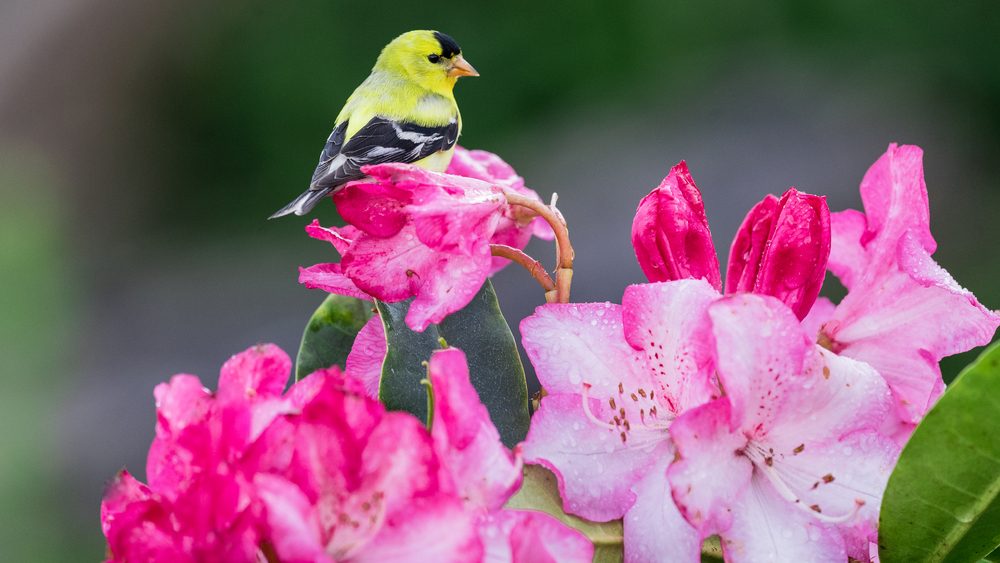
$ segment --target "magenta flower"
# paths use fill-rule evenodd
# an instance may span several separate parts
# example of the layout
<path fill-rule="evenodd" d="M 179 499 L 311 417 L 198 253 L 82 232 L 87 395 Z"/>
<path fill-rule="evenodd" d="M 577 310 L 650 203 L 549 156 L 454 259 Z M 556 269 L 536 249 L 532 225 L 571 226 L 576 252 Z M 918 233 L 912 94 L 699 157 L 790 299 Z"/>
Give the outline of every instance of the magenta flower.
<path fill-rule="evenodd" d="M 651 282 L 667 281 L 689 278 L 707 280 L 716 290 L 721 290 L 720 270 L 701 196 L 685 162 L 681 161 L 671 169 L 660 185 L 640 201 L 632 226 L 632 243 L 641 268 Z"/>
<path fill-rule="evenodd" d="M 268 473 L 257 474 L 254 482 L 264 503 L 270 532 L 269 541 L 281 561 L 405 561 L 410 560 L 477 561 L 481 551 L 473 515 L 466 511 L 448 475 L 443 473 L 430 436 L 419 420 L 408 414 L 387 412 L 380 404 L 366 396 L 359 383 L 333 369 L 312 374 L 291 388 L 288 394 L 301 412 L 271 427 L 263 438 L 277 451 L 285 450 Z"/>
<path fill-rule="evenodd" d="M 524 444 L 525 461 L 545 466 L 555 474 L 566 511 L 597 522 L 625 517 L 625 554 L 628 561 L 647 560 L 653 553 L 664 560 L 696 560 L 701 547 L 696 533 L 682 518 L 670 498 L 665 465 L 675 457 L 667 429 L 671 421 L 686 410 L 720 396 L 715 379 L 715 352 L 707 306 L 720 295 L 704 280 L 683 280 L 675 282 L 631 286 L 625 290 L 621 306 L 605 303 L 544 305 L 521 323 L 522 341 L 547 395 L 541 401 Z"/>
<path fill-rule="evenodd" d="M 385 164 L 364 168 L 372 180 L 351 183 L 334 197 L 340 214 L 350 225 L 342 228 L 321 228 L 316 221 L 306 229 L 310 236 L 330 242 L 342 256 L 340 264 L 320 264 L 300 270 L 300 282 L 309 287 L 357 297 L 371 297 L 394 303 L 414 296 L 406 321 L 413 330 L 421 331 L 468 304 L 488 276 L 505 265 L 491 255 L 490 243 L 500 243 L 524 248 L 532 234 L 551 238 L 552 233 L 543 222 L 519 215 L 519 211 L 506 203 L 505 190 L 538 199 L 506 163 L 488 152 L 458 150 L 451 170 L 468 176 L 433 173 L 411 165 Z"/>
<path fill-rule="evenodd" d="M 802 193 L 791 187 L 780 199 L 770 194 L 749 211 L 731 246 L 726 282 L 726 293 L 748 292 L 774 296 L 791 307 L 799 319 L 806 317 L 817 297 L 822 286 L 831 243 L 829 210 L 824 198 Z"/>
<path fill-rule="evenodd" d="M 273 345 L 257 346 L 229 359 L 221 370 L 218 393 L 210 394 L 193 375 L 178 375 L 156 388 L 157 416 L 156 434 L 147 461 L 148 487 L 123 470 L 109 487 L 101 507 L 101 521 L 111 561 L 255 561 L 259 554 L 259 544 L 264 534 L 263 509 L 252 482 L 260 460 L 250 452 L 265 428 L 291 406 L 280 397 L 292 365 L 287 355 Z"/>
<path fill-rule="evenodd" d="M 881 496 L 898 453 L 896 444 L 878 432 L 892 412 L 890 393 L 885 383 L 869 365 L 833 354 L 813 343 L 790 310 L 772 297 L 743 294 L 722 299 L 708 307 L 718 354 L 718 377 L 727 395 L 682 414 L 669 428 L 679 456 L 668 471 L 673 497 L 686 519 L 697 528 L 701 537 L 718 533 L 722 538 L 727 561 L 843 561 L 847 556 L 867 561 L 869 542 L 874 539 Z"/>
<path fill-rule="evenodd" d="M 830 349 L 839 354 L 867 362 L 877 369 L 887 381 L 896 399 L 900 417 L 904 423 L 917 423 L 945 389 L 938 364 L 942 357 L 962 352 L 989 342 L 1000 324 L 1000 316 L 982 306 L 971 292 L 964 289 L 930 257 L 937 247 L 929 228 L 929 207 L 922 166 L 922 150 L 918 147 L 892 144 L 887 151 L 866 173 L 860 187 L 865 213 L 849 210 L 833 214 L 833 242 L 829 268 L 849 290 L 847 295 L 827 319 L 819 339 Z"/>
<path fill-rule="evenodd" d="M 830 220 L 825 198 L 799 192 L 792 187 L 780 199 L 770 194 L 749 212 L 733 241 L 726 280 L 726 293 L 751 292 L 775 296 L 792 308 L 800 319 L 807 315 L 821 289 L 830 250 Z M 673 168 L 663 182 L 640 202 L 632 227 L 632 242 L 639 263 L 650 282 L 667 281 L 689 278 L 704 279 L 716 289 L 721 290 L 719 265 L 700 194 L 685 163 L 681 162 Z"/>

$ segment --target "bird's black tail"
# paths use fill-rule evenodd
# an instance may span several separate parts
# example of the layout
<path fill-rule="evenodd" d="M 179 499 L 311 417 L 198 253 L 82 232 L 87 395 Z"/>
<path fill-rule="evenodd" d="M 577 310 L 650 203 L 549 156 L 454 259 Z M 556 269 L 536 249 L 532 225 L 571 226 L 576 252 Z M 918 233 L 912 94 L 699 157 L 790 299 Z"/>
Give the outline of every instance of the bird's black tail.
<path fill-rule="evenodd" d="M 325 187 L 317 189 L 309 189 L 304 192 L 287 205 L 270 216 L 268 219 L 273 219 L 294 213 L 296 215 L 300 216 L 304 215 L 313 209 L 317 203 L 332 191 L 333 187 Z"/>

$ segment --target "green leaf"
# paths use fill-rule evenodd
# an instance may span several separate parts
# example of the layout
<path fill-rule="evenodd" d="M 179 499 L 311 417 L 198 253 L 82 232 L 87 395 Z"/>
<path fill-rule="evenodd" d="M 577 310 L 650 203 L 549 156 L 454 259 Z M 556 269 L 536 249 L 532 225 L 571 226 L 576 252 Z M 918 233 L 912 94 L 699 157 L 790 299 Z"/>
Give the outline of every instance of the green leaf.
<path fill-rule="evenodd" d="M 487 280 L 475 297 L 465 308 L 449 316 L 438 325 L 431 325 L 423 333 L 416 333 L 407 327 L 404 321 L 410 301 L 389 304 L 376 302 L 385 330 L 388 347 L 379 388 L 379 397 L 388 409 L 410 412 L 422 420 L 427 420 L 427 394 L 420 381 L 426 377 L 424 362 L 428 361 L 432 351 L 440 348 L 439 339 L 443 338 L 448 345 L 461 349 L 468 358 L 471 381 L 506 445 L 511 448 L 526 437 L 529 421 L 527 389 L 523 366 L 510 329 L 500 310 L 491 282 Z"/>
<path fill-rule="evenodd" d="M 606 563 L 623 561 L 623 525 L 621 520 L 604 523 L 596 523 L 565 513 L 562 508 L 562 502 L 558 492 L 556 477 L 545 468 L 537 465 L 527 465 L 524 469 L 524 480 L 521 488 L 506 504 L 506 508 L 539 510 L 554 516 L 567 525 L 577 529 L 589 538 L 595 546 L 594 562 Z"/>
<path fill-rule="evenodd" d="M 882 503 L 879 532 L 879 555 L 883 563 L 908 562 L 961 562 L 978 561 L 1000 545 L 1000 440 L 997 435 L 1000 418 L 1000 342 L 990 348 L 962 372 L 916 429 L 890 478 Z"/>
<path fill-rule="evenodd" d="M 343 368 L 348 354 L 358 333 L 372 315 L 372 306 L 370 302 L 350 297 L 331 294 L 324 300 L 311 317 L 304 331 L 296 362 L 295 376 L 297 381 L 316 370 L 338 365 Z"/>

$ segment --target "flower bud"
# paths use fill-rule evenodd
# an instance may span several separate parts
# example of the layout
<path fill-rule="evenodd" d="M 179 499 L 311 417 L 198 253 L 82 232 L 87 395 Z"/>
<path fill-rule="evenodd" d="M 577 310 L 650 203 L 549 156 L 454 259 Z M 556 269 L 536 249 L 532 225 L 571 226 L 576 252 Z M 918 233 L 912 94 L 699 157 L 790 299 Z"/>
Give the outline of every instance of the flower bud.
<path fill-rule="evenodd" d="M 829 210 L 824 197 L 801 193 L 791 187 L 781 198 L 769 195 L 751 209 L 739 229 L 731 247 L 726 282 L 726 293 L 747 292 L 770 295 L 780 299 L 793 310 L 800 320 L 807 315 L 818 295 L 823 282 L 831 245 L 830 220 Z"/>
<path fill-rule="evenodd" d="M 674 167 L 660 185 L 641 200 L 634 219 L 632 229 L 632 243 L 641 268 L 651 282 L 668 281 L 688 278 L 704 279 L 717 289 L 721 288 L 720 270 L 701 196 L 688 170 L 686 163 L 682 161 Z"/>

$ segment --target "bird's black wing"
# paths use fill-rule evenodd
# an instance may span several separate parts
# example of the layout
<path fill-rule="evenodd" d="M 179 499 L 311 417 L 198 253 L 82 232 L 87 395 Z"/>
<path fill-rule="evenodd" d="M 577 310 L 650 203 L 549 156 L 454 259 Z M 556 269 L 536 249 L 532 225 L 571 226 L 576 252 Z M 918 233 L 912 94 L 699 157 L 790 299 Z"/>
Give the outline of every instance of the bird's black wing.
<path fill-rule="evenodd" d="M 450 149 L 457 142 L 458 126 L 456 120 L 441 126 L 423 126 L 411 123 L 395 121 L 380 117 L 374 117 L 345 143 L 343 139 L 347 125 L 346 121 L 337 127 L 329 138 L 313 176 L 310 189 L 315 190 L 330 188 L 364 177 L 361 166 L 392 162 L 413 163 L 437 152 Z"/>

